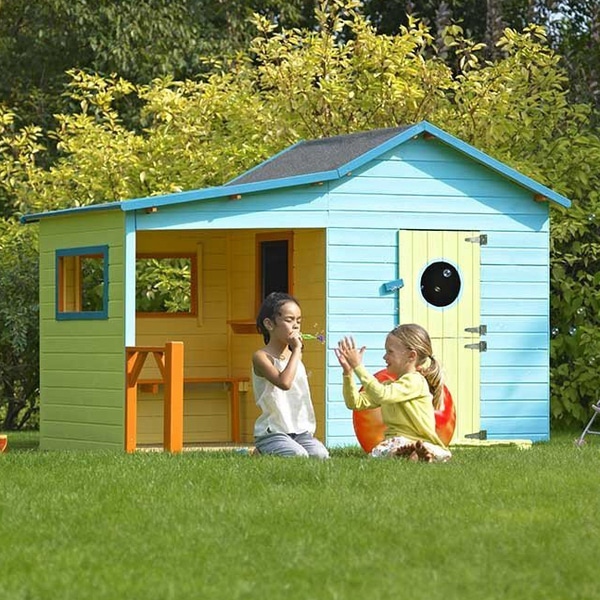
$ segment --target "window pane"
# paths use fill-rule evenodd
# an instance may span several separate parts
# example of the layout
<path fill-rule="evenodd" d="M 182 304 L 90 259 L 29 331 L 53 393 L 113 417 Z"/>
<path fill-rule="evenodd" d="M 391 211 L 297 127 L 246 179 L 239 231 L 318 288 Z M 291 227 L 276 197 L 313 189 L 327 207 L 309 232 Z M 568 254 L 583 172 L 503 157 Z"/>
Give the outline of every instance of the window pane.
<path fill-rule="evenodd" d="M 103 310 L 104 294 L 104 261 L 103 257 L 89 256 L 82 256 L 80 261 L 81 267 L 81 311 L 99 311 Z"/>
<path fill-rule="evenodd" d="M 192 257 L 155 257 L 151 258 L 137 258 L 136 265 L 136 308 L 137 312 L 154 313 L 192 313 L 193 277 L 194 262 Z"/>
<path fill-rule="evenodd" d="M 262 290 L 262 300 L 270 293 L 274 291 L 288 293 L 288 240 L 278 240 L 276 241 L 266 241 L 261 243 Z"/>
<path fill-rule="evenodd" d="M 108 319 L 108 246 L 91 246 L 79 248 L 66 248 L 56 250 L 56 278 L 55 282 L 56 302 L 56 319 L 61 320 L 92 319 Z"/>

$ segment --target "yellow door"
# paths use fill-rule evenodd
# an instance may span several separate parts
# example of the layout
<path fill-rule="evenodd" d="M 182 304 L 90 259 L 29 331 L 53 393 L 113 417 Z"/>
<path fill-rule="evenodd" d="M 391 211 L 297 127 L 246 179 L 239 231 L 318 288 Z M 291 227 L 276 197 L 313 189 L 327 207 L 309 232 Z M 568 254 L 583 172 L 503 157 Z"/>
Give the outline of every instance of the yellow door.
<path fill-rule="evenodd" d="M 457 410 L 457 424 L 453 441 L 480 432 L 480 352 L 485 350 L 485 343 L 480 336 L 486 331 L 480 329 L 480 242 L 486 238 L 473 231 L 428 231 L 400 230 L 399 235 L 399 276 L 403 281 L 403 285 L 399 290 L 399 323 L 417 323 L 425 327 L 431 336 L 434 356 L 441 361 L 445 374 L 445 382 L 452 395 Z"/>

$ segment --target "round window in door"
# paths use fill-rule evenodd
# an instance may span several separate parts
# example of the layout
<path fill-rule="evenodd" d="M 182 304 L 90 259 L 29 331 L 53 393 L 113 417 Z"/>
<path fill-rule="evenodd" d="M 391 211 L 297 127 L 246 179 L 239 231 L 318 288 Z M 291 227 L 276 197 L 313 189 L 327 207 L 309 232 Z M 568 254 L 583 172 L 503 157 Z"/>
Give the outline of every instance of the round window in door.
<path fill-rule="evenodd" d="M 432 263 L 425 268 L 421 276 L 420 285 L 421 294 L 426 301 L 430 304 L 437 307 L 446 307 L 452 304 L 458 298 L 461 288 L 461 281 L 460 276 L 456 267 L 449 263 L 444 261 L 438 261 Z"/>

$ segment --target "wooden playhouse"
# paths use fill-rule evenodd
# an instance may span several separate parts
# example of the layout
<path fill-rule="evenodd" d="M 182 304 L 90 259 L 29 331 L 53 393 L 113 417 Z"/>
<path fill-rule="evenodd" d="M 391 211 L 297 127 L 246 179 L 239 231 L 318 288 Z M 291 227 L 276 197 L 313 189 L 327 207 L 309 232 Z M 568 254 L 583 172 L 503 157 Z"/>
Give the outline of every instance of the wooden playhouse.
<path fill-rule="evenodd" d="M 364 362 L 373 372 L 381 369 L 385 335 L 398 323 L 417 322 L 428 328 L 457 407 L 456 439 L 479 435 L 494 439 L 526 438 L 539 441 L 549 438 L 549 202 L 569 207 L 567 199 L 425 121 L 411 126 L 376 130 L 298 143 L 223 186 L 24 216 L 23 223 L 39 222 L 40 264 L 41 448 L 133 448 L 147 444 L 161 445 L 178 410 L 182 410 L 184 444 L 251 443 L 256 410 L 250 383 L 251 353 L 263 343 L 253 324 L 259 303 L 267 292 L 277 289 L 291 291 L 301 302 L 305 332 L 325 336 L 325 342 L 307 341 L 304 354 L 318 420 L 317 436 L 331 447 L 356 444 L 351 415 L 343 403 L 341 372 L 332 350 L 341 336 L 351 334 L 368 347 Z M 171 312 L 167 306 L 145 308 L 140 276 L 143 262 L 186 271 L 188 305 Z M 179 385 L 183 390 L 182 408 L 173 397 Z M 178 360 L 183 362 L 182 375 L 177 375 Z"/>

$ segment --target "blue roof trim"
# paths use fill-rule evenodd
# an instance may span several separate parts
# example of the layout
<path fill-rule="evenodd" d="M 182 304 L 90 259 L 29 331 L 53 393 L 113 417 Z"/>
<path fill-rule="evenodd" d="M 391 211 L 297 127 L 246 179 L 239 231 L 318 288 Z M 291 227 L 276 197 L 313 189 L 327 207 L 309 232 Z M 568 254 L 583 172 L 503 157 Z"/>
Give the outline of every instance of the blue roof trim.
<path fill-rule="evenodd" d="M 105 203 L 80 207 L 76 207 L 38 213 L 33 213 L 21 216 L 19 221 L 23 224 L 25 224 L 39 221 L 42 218 L 49 216 L 64 216 L 72 213 L 76 213 L 105 210 L 118 209 L 122 203 L 117 201 L 110 203 Z"/>
<path fill-rule="evenodd" d="M 423 131 L 433 135 L 454 148 L 518 184 L 539 194 L 558 204 L 567 208 L 571 206 L 571 201 L 565 197 L 555 192 L 549 188 L 541 184 L 479 150 L 467 143 L 449 134 L 428 122 L 424 121 L 420 124 L 424 126 Z"/>
<path fill-rule="evenodd" d="M 123 211 L 127 211 L 156 207 L 162 207 L 185 202 L 207 200 L 264 191 L 320 182 L 339 178 L 337 171 L 324 172 L 281 179 L 276 179 L 237 185 L 227 185 L 187 192 L 130 200 L 120 203 Z"/>
<path fill-rule="evenodd" d="M 390 139 L 341 167 L 338 171 L 340 177 L 347 176 L 353 171 L 384 154 L 395 147 L 402 144 L 423 132 L 425 121 L 413 126 Z"/>

